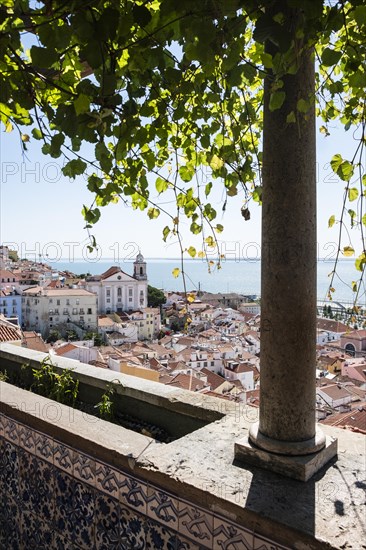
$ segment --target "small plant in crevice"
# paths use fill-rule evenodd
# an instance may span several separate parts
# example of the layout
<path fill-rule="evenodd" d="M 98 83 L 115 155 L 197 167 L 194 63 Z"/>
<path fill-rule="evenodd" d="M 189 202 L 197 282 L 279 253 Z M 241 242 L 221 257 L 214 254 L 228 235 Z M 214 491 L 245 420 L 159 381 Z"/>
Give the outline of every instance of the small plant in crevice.
<path fill-rule="evenodd" d="M 2 381 L 6 382 L 8 379 L 7 371 L 5 369 L 4 371 L 0 371 L 0 381 Z"/>
<path fill-rule="evenodd" d="M 116 385 L 113 381 L 106 385 L 106 391 L 102 394 L 101 399 L 94 407 L 97 409 L 99 417 L 103 419 L 110 421 L 115 418 L 115 403 Z"/>
<path fill-rule="evenodd" d="M 78 395 L 79 381 L 73 378 L 71 373 L 71 369 L 64 369 L 61 373 L 57 373 L 55 367 L 49 357 L 47 357 L 42 361 L 39 369 L 32 369 L 33 375 L 33 382 L 30 389 L 36 393 L 54 400 L 60 403 L 72 406 L 74 405 Z"/>
<path fill-rule="evenodd" d="M 101 399 L 95 406 L 96 410 L 97 409 L 99 417 L 105 420 L 112 420 L 114 416 L 114 403 L 113 398 L 116 391 L 112 384 L 108 384 L 106 391 L 102 394 Z"/>

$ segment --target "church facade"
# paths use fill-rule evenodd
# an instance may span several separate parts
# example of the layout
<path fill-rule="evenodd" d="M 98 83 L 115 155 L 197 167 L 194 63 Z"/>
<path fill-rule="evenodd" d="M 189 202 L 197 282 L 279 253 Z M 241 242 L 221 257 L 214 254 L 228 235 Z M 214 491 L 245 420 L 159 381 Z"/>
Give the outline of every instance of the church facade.
<path fill-rule="evenodd" d="M 98 314 L 105 314 L 140 310 L 147 307 L 147 287 L 148 285 L 146 267 L 146 263 L 141 253 L 139 253 L 133 265 L 134 271 L 132 276 L 122 271 L 120 267 L 116 266 L 111 267 L 104 273 L 100 275 L 88 277 L 86 281 L 86 289 L 96 294 L 98 301 Z"/>

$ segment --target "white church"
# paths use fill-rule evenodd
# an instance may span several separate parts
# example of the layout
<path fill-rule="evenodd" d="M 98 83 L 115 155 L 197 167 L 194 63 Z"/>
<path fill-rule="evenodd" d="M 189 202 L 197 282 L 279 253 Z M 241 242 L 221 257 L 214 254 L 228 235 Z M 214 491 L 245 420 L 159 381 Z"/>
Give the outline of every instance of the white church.
<path fill-rule="evenodd" d="M 123 271 L 117 266 L 110 267 L 104 274 L 88 277 L 86 281 L 86 289 L 98 295 L 98 314 L 107 314 L 115 312 L 119 313 L 123 311 L 136 311 L 147 307 L 147 289 L 148 283 L 147 279 L 146 264 L 143 256 L 140 252 L 133 263 L 134 271 L 132 277 Z"/>

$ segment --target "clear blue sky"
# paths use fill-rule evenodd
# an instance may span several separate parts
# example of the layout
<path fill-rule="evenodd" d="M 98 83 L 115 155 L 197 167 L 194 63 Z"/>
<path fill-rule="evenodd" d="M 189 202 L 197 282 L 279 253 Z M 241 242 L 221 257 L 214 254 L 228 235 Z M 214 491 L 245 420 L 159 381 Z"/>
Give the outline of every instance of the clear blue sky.
<path fill-rule="evenodd" d="M 1 186 L 0 205 L 1 211 L 0 242 L 5 243 L 15 243 L 23 257 L 27 251 L 35 251 L 43 256 L 48 253 L 50 258 L 87 257 L 86 245 L 88 238 L 81 213 L 82 205 L 91 203 L 92 195 L 86 188 L 86 179 L 79 177 L 75 180 L 70 180 L 61 175 L 62 159 L 53 159 L 42 155 L 39 142 L 31 140 L 25 157 L 23 155 L 18 133 L 5 134 L 2 126 L 0 136 L 1 170 Z M 162 239 L 162 230 L 168 221 L 163 215 L 152 221 L 147 218 L 146 213 L 131 210 L 121 203 L 103 208 L 101 219 L 92 231 L 101 249 L 102 257 L 122 260 L 140 249 L 146 257 L 179 257 L 179 247 L 174 239 L 165 244 Z M 328 162 L 334 153 L 340 153 L 346 158 L 351 158 L 356 146 L 352 132 L 335 128 L 328 138 L 318 133 L 318 244 L 320 257 L 334 256 L 338 233 L 338 224 L 328 230 L 328 219 L 333 213 L 338 219 L 341 206 L 344 184 L 332 172 Z M 260 255 L 260 207 L 253 203 L 251 210 L 251 220 L 245 222 L 240 213 L 243 198 L 239 196 L 229 199 L 225 214 L 221 216 L 222 192 L 218 181 L 213 205 L 219 213 L 218 221 L 226 228 L 220 236 L 220 252 L 231 258 L 239 254 L 240 258 Z M 184 245 L 200 247 L 200 240 L 190 235 L 188 229 L 184 234 Z M 353 245 L 359 249 L 360 240 L 356 229 L 351 234 Z M 350 244 L 345 237 L 344 245 Z"/>

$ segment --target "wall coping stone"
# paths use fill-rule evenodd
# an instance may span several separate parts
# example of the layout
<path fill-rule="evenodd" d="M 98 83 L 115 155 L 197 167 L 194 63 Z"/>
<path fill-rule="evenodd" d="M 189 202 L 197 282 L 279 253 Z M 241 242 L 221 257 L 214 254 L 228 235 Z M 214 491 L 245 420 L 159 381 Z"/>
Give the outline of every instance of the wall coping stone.
<path fill-rule="evenodd" d="M 258 420 L 258 409 L 241 404 L 180 390 L 171 391 L 162 384 L 140 380 L 131 376 L 102 371 L 87 365 L 78 365 L 76 371 L 89 379 L 96 370 L 98 382 L 121 377 L 125 386 L 147 398 L 154 392 L 162 404 L 162 414 L 169 414 L 169 408 L 196 407 L 197 413 L 209 416 L 214 411 L 220 418 L 195 431 L 168 444 L 157 443 L 148 438 L 102 420 L 92 423 L 81 412 L 57 403 L 61 416 L 56 422 L 37 412 L 45 407 L 55 403 L 42 397 L 9 385 L 4 382 L 0 383 L 0 412 L 45 433 L 116 468 L 122 468 L 130 474 L 207 510 L 215 516 L 220 515 L 261 535 L 296 550 L 341 549 L 359 550 L 366 548 L 365 487 L 365 461 L 366 439 L 364 435 L 323 425 L 324 434 L 338 438 L 338 461 L 334 460 L 305 483 L 249 465 L 237 464 L 234 457 L 234 444 L 237 439 L 246 435 L 251 424 Z M 25 358 L 39 363 L 46 354 L 7 345 L 0 348 L 0 359 L 5 356 L 10 360 L 18 356 L 23 363 Z M 66 363 L 57 360 L 57 364 L 64 367 Z"/>

